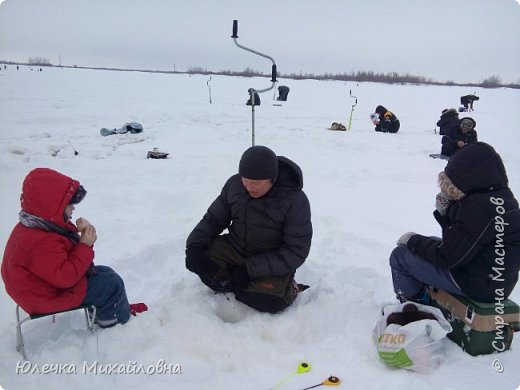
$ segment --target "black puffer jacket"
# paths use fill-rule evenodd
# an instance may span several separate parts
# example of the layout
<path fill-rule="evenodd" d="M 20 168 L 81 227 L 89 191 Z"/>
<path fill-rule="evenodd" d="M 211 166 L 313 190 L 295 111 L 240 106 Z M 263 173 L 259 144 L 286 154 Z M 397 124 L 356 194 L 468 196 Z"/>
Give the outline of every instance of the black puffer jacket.
<path fill-rule="evenodd" d="M 519 205 L 508 186 L 508 180 L 504 166 L 500 157 L 491 146 L 481 141 L 463 148 L 450 159 L 445 169 L 445 173 L 456 186 L 467 195 L 449 207 L 446 216 L 442 217 L 436 210 L 434 214 L 442 229 L 442 242 L 420 235 L 413 235 L 407 245 L 412 252 L 440 267 L 450 268 L 455 280 L 466 294 L 473 299 L 488 302 L 492 302 L 509 296 L 517 282 L 520 268 L 520 216 Z"/>
<path fill-rule="evenodd" d="M 465 145 L 479 141 L 477 131 L 473 128 L 471 131 L 464 133 L 461 128 L 461 124 L 463 120 L 468 119 L 474 123 L 475 128 L 476 124 L 475 120 L 471 118 L 461 118 L 458 122 L 456 126 L 446 129 L 447 130 L 446 134 L 442 137 L 441 142 L 442 144 L 441 153 L 447 156 L 451 156 L 461 148 L 457 145 L 458 141 L 463 141 Z"/>
<path fill-rule="evenodd" d="M 460 126 L 458 113 L 454 108 L 448 109 L 444 112 L 442 114 L 439 120 L 436 124 L 439 128 L 439 135 L 443 135 L 451 133 L 455 129 L 456 129 Z"/>
<path fill-rule="evenodd" d="M 247 265 L 250 276 L 254 278 L 265 276 L 278 276 L 292 274 L 303 264 L 310 251 L 312 235 L 311 213 L 308 199 L 303 190 L 303 178 L 301 170 L 293 161 L 278 155 L 278 177 L 270 191 L 261 198 L 251 198 L 244 187 L 238 174 L 231 177 L 224 186 L 220 194 L 211 205 L 201 221 L 196 226 L 187 239 L 187 247 L 192 246 L 209 247 L 214 239 L 227 228 L 229 232 L 229 241 L 238 252 L 247 258 Z"/>

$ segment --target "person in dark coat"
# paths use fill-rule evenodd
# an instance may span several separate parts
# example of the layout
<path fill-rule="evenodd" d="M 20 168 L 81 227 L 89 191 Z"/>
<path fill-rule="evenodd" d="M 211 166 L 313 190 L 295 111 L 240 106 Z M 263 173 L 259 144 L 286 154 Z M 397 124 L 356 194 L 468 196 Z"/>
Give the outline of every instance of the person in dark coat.
<path fill-rule="evenodd" d="M 294 280 L 295 271 L 305 262 L 310 250 L 312 235 L 311 213 L 308 199 L 303 190 L 303 175 L 298 165 L 286 157 L 278 156 L 270 149 L 264 146 L 253 146 L 245 151 L 240 160 L 238 173 L 228 179 L 219 195 L 210 206 L 203 218 L 195 227 L 187 239 L 186 248 L 186 268 L 199 276 L 202 282 L 216 292 L 234 292 L 236 299 L 260 311 L 273 313 L 283 310 L 293 302 L 301 288 Z M 227 234 L 221 234 L 227 229 Z"/>
<path fill-rule="evenodd" d="M 278 88 L 279 95 L 276 100 L 279 101 L 287 101 L 288 94 L 290 90 L 290 88 L 284 85 L 280 86 Z"/>
<path fill-rule="evenodd" d="M 460 101 L 464 108 L 464 111 L 469 112 L 469 111 L 473 111 L 473 105 L 474 101 L 478 101 L 479 99 L 479 97 L 473 94 L 471 94 L 467 95 L 461 96 Z"/>
<path fill-rule="evenodd" d="M 443 109 L 440 118 L 436 125 L 439 127 L 439 134 L 444 135 L 451 132 L 460 126 L 459 118 L 457 110 L 454 107 L 449 109 Z"/>
<path fill-rule="evenodd" d="M 252 97 L 254 100 L 254 105 L 256 106 L 260 106 L 261 104 L 261 102 L 260 97 L 258 93 L 252 89 L 249 89 L 248 92 L 250 94 L 250 98 L 246 101 L 246 105 L 251 106 L 252 104 Z"/>
<path fill-rule="evenodd" d="M 441 150 L 441 154 L 448 156 L 452 156 L 456 152 L 467 145 L 478 141 L 478 135 L 475 129 L 476 125 L 476 121 L 472 118 L 466 117 L 468 118 L 461 118 L 456 127 L 447 129 L 447 133 L 442 137 L 441 142 L 442 145 Z"/>
<path fill-rule="evenodd" d="M 14 228 L 6 244 L 1 271 L 7 294 L 29 314 L 44 314 L 68 310 L 81 305 L 96 305 L 97 313 L 96 323 L 101 327 L 109 327 L 127 322 L 132 314 L 147 310 L 146 305 L 142 303 L 130 305 L 127 299 L 124 282 L 114 270 L 106 266 L 94 264 L 94 244 L 97 239 L 95 227 L 83 218 L 78 218 L 75 224 L 70 221 L 76 204 L 80 203 L 86 195 L 86 191 L 78 181 L 48 168 L 36 168 L 27 175 L 22 185 L 20 221 Z"/>
<path fill-rule="evenodd" d="M 477 142 L 464 147 L 449 160 L 445 169 L 439 175 L 439 183 L 441 191 L 436 198 L 435 218 L 442 228 L 442 238 L 429 237 L 411 232 L 403 235 L 398 241 L 398 245 L 391 254 L 390 261 L 394 290 L 401 301 L 410 300 L 428 304 L 428 298 L 424 286 L 436 287 L 457 295 L 484 302 L 493 302 L 497 299 L 507 299 L 513 290 L 518 280 L 520 268 L 520 214 L 519 205 L 508 185 L 508 178 L 501 158 L 494 148 L 484 142 Z"/>
<path fill-rule="evenodd" d="M 393 133 L 397 133 L 400 127 L 400 123 L 397 117 L 383 106 L 380 105 L 376 107 L 375 113 L 378 115 L 375 118 L 371 116 L 373 122 L 376 126 L 374 131 L 378 132 Z"/>

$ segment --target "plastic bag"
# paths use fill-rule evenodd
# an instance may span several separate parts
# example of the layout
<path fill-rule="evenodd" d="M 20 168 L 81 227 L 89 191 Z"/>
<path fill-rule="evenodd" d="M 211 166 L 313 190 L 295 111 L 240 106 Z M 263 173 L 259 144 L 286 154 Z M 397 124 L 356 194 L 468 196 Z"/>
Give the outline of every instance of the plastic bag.
<path fill-rule="evenodd" d="M 380 123 L 379 114 L 375 113 L 371 113 L 373 114 L 370 114 L 370 118 L 371 122 L 375 125 L 378 125 Z"/>
<path fill-rule="evenodd" d="M 453 329 L 439 309 L 429 306 L 407 302 L 402 304 L 390 305 L 384 308 L 382 314 L 373 331 L 373 338 L 376 345 L 379 358 L 385 363 L 392 367 L 403 368 L 424 373 L 429 373 L 445 361 L 443 344 L 443 340 Z M 399 316 L 404 317 L 409 306 L 403 311 L 406 305 L 413 305 L 417 310 L 412 319 L 418 319 L 408 323 L 404 322 L 398 323 L 387 323 L 388 317 L 393 314 L 391 320 Z M 419 319 L 433 316 L 436 319 Z"/>

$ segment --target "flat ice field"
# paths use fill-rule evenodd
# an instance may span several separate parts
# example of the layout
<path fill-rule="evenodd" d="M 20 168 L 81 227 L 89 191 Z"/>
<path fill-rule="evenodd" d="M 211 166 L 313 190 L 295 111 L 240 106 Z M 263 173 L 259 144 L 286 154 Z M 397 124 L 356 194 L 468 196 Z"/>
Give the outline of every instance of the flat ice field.
<path fill-rule="evenodd" d="M 440 236 L 440 229 L 432 216 L 437 188 L 437 175 L 447 162 L 428 158 L 429 153 L 440 153 L 440 136 L 433 131 L 442 109 L 459 106 L 459 96 L 475 92 L 480 97 L 471 116 L 476 120 L 479 139 L 493 145 L 503 158 L 513 192 L 520 198 L 520 139 L 517 119 L 520 102 L 519 90 L 315 81 L 279 80 L 291 88 L 287 102 L 273 107 L 273 90 L 261 95 L 262 105 L 255 108 L 256 144 L 267 146 L 298 163 L 304 172 L 304 189 L 311 202 L 314 236 L 310 255 L 295 277 L 299 282 L 311 285 L 284 313 L 273 315 L 258 313 L 233 299 L 210 292 L 184 265 L 185 239 L 219 192 L 228 177 L 237 172 L 239 157 L 251 143 L 251 107 L 245 105 L 248 88 L 267 88 L 269 79 L 213 76 L 210 81 L 212 105 L 209 101 L 209 76 L 48 68 L 41 71 L 10 67 L 0 72 L 0 248 L 4 247 L 18 216 L 22 180 L 33 167 L 50 167 L 80 180 L 89 194 L 76 208 L 74 217 L 83 216 L 97 226 L 96 263 L 112 266 L 124 277 L 130 302 L 146 302 L 150 310 L 122 326 L 89 333 L 79 312 L 31 321 L 23 326 L 30 365 L 23 365 L 15 347 L 15 304 L 0 287 L 0 385 L 7 389 L 171 388 L 176 389 L 270 389 L 285 378 L 280 390 L 295 390 L 318 384 L 332 374 L 340 378 L 344 389 L 516 389 L 519 385 L 520 334 L 514 340 L 511 351 L 472 358 L 446 339 L 446 363 L 429 375 L 386 368 L 378 359 L 371 336 L 382 306 L 395 302 L 387 259 L 398 237 L 408 231 Z M 396 114 L 402 123 L 398 135 L 375 133 L 368 117 L 380 103 Z M 100 128 L 118 128 L 130 120 L 143 124 L 143 133 L 100 136 Z M 326 130 L 334 121 L 347 125 L 353 102 L 348 90 L 359 99 L 353 113 L 352 131 L 336 132 Z M 171 154 L 167 160 L 146 159 L 147 152 L 155 147 Z M 178 364 L 180 369 L 135 373 L 135 367 L 162 366 L 171 368 Z M 313 365 L 309 373 L 291 375 L 302 360 Z M 71 372 L 42 372 L 46 364 L 61 365 Z M 500 374 L 492 365 L 496 358 L 504 367 Z M 510 298 L 520 303 L 520 286 Z"/>

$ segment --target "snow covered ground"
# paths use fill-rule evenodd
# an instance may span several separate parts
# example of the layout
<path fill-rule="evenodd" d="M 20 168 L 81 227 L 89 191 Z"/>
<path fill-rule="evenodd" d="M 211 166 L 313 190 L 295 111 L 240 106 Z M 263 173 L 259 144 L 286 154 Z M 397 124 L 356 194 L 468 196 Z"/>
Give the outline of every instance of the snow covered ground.
<path fill-rule="evenodd" d="M 265 88 L 271 83 L 265 78 L 237 78 L 213 76 L 210 84 L 213 104 L 209 104 L 208 76 L 174 75 L 70 69 L 18 70 L 11 66 L 0 72 L 0 200 L 1 204 L 0 247 L 4 247 L 18 216 L 21 183 L 26 174 L 35 167 L 50 167 L 80 180 L 89 193 L 73 214 L 89 219 L 97 228 L 96 263 L 113 266 L 125 280 L 130 302 L 146 302 L 150 309 L 124 326 L 88 333 L 80 312 L 32 321 L 24 325 L 26 349 L 33 366 L 22 365 L 15 349 L 15 304 L 0 288 L 0 385 L 7 389 L 173 388 L 178 389 L 268 389 L 287 379 L 278 389 L 299 389 L 318 384 L 332 374 L 340 377 L 344 389 L 516 389 L 519 385 L 520 335 L 514 341 L 512 350 L 498 355 L 471 357 L 450 341 L 446 341 L 447 363 L 428 375 L 389 369 L 376 356 L 371 334 L 383 304 L 395 302 L 387 259 L 398 237 L 406 231 L 440 235 L 440 230 L 432 215 L 437 187 L 436 178 L 446 161 L 430 159 L 427 154 L 440 152 L 440 136 L 433 132 L 442 108 L 459 107 L 459 96 L 475 92 L 480 97 L 471 116 L 476 120 L 480 140 L 491 143 L 503 157 L 513 192 L 520 198 L 520 140 L 516 118 L 520 104 L 519 90 L 353 83 L 334 81 L 279 81 L 291 88 L 287 103 L 273 107 L 273 90 L 261 95 L 262 105 L 256 108 L 256 141 L 297 162 L 304 172 L 304 188 L 311 202 L 314 236 L 310 256 L 297 273 L 297 281 L 311 285 L 285 313 L 274 315 L 259 313 L 221 295 L 214 295 L 183 267 L 185 239 L 229 177 L 236 172 L 241 154 L 251 143 L 251 108 L 245 105 L 248 87 Z M 382 103 L 402 120 L 398 135 L 375 133 L 368 115 Z M 155 366 L 162 361 L 167 368 L 179 363 L 183 373 L 113 373 L 110 365 L 126 368 Z M 144 133 L 100 137 L 100 127 L 116 128 L 131 120 L 143 123 Z M 347 124 L 352 104 L 349 91 L 358 97 L 350 133 L 325 130 L 333 121 Z M 22 373 L 30 369 L 43 371 L 46 364 L 62 364 L 66 373 Z M 172 154 L 165 160 L 146 159 L 147 151 L 155 147 Z M 299 362 L 310 362 L 312 371 L 295 375 Z M 505 370 L 500 374 L 491 366 L 495 358 L 501 361 Z M 511 297 L 520 303 L 520 286 Z"/>

